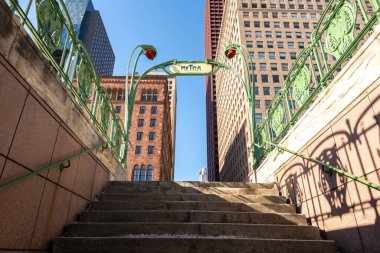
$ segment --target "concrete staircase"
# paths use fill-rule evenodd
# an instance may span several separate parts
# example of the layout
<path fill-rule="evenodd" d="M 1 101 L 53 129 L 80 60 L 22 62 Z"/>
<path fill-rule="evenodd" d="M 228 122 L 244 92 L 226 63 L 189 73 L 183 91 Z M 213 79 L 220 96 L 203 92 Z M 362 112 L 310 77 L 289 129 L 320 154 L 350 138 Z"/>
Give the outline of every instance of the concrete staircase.
<path fill-rule="evenodd" d="M 184 182 L 147 182 L 143 183 L 125 182 L 110 182 L 107 192 L 100 195 L 100 201 L 92 203 L 89 209 L 81 214 L 79 222 L 69 225 L 64 236 L 54 241 L 53 253 L 73 252 L 176 252 L 196 252 L 283 253 L 336 253 L 336 244 L 332 241 L 321 240 L 318 228 L 307 225 L 305 217 L 295 213 L 294 207 L 286 203 L 286 198 L 279 196 L 273 184 L 233 183 L 216 182 L 212 183 Z"/>

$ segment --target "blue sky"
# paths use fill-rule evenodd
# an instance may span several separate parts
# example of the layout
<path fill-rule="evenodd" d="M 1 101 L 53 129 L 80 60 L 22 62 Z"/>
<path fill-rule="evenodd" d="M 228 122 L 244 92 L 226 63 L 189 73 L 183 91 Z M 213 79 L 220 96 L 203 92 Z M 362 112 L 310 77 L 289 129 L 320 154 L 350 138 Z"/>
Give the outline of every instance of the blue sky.
<path fill-rule="evenodd" d="M 158 56 L 153 62 L 143 58 L 139 61 L 138 72 L 142 72 L 152 66 L 170 59 L 187 60 L 204 60 L 204 0 L 185 1 L 181 0 L 145 0 L 141 1 L 131 0 L 113 0 L 109 1 L 99 0 L 93 0 L 95 8 L 100 11 L 104 23 L 116 57 L 114 75 L 124 75 L 128 59 L 134 47 L 139 44 L 153 44 L 158 50 Z M 205 87 L 204 77 L 177 77 L 177 125 L 176 148 L 175 180 L 197 180 L 199 168 L 207 167 L 206 142 Z"/>

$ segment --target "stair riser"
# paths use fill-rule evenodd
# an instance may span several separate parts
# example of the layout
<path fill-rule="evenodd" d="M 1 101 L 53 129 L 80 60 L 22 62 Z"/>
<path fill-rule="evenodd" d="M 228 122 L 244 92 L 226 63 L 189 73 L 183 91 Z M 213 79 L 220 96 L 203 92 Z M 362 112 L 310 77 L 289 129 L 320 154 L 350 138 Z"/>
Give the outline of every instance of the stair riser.
<path fill-rule="evenodd" d="M 292 205 L 278 204 L 251 204 L 218 202 L 186 202 L 182 201 L 170 202 L 144 202 L 136 200 L 137 201 L 128 201 L 122 202 L 118 201 L 110 202 L 112 201 L 95 202 L 91 204 L 91 209 L 98 210 L 169 210 L 188 210 L 211 211 L 233 211 L 237 212 L 241 211 L 250 212 L 259 212 L 270 213 L 274 212 L 283 213 L 295 213 L 295 209 Z"/>
<path fill-rule="evenodd" d="M 306 220 L 304 216 L 292 214 L 276 214 L 254 213 L 234 213 L 212 212 L 150 212 L 138 211 L 134 212 L 102 211 L 83 212 L 80 220 L 83 222 L 179 222 L 214 223 L 238 223 L 261 224 L 278 224 L 301 225 L 306 225 Z"/>
<path fill-rule="evenodd" d="M 193 193 L 216 194 L 233 194 L 250 195 L 248 194 L 255 195 L 265 195 L 278 196 L 278 191 L 274 189 L 262 189 L 240 188 L 217 188 L 205 187 L 207 188 L 202 187 L 192 188 L 188 187 L 184 188 L 176 187 L 142 187 L 136 188 L 128 187 L 112 186 L 106 191 L 109 193 L 149 193 L 147 194 L 154 193 Z"/>
<path fill-rule="evenodd" d="M 66 238 L 57 240 L 54 245 L 54 252 L 57 253 L 71 252 L 69 253 L 90 252 L 108 252 L 106 253 L 135 252 L 141 253 L 148 252 L 159 252 L 176 253 L 180 252 L 215 253 L 235 252 L 244 253 L 331 253 L 336 253 L 336 246 L 334 242 L 320 241 L 300 241 L 266 240 L 254 239 L 246 240 L 242 239 L 232 240 L 210 239 L 175 239 L 129 238 L 119 238 L 109 239 L 95 238 L 90 240 L 81 238 L 75 239 Z"/>
<path fill-rule="evenodd" d="M 232 195 L 219 195 L 191 194 L 154 194 L 132 193 L 128 193 L 124 194 L 120 193 L 105 193 L 100 196 L 101 201 L 125 201 L 135 199 L 142 201 L 144 200 L 161 201 L 215 201 L 219 202 L 223 201 L 235 203 L 267 203 L 282 204 L 286 204 L 286 200 L 284 197 L 274 196 L 247 195 L 242 195 L 238 196 Z"/>
<path fill-rule="evenodd" d="M 219 224 L 197 224 L 175 223 L 159 224 L 151 223 L 105 224 L 92 224 L 81 223 L 69 225 L 67 232 L 69 237 L 118 237 L 129 234 L 142 235 L 183 235 L 220 236 L 227 236 L 244 237 L 274 239 L 289 239 L 312 240 L 320 240 L 320 237 L 318 228 L 309 226 L 289 226 L 283 225 L 279 226 L 257 225 Z"/>
<path fill-rule="evenodd" d="M 272 183 L 251 183 L 233 182 L 227 183 L 229 182 L 211 182 L 207 183 L 203 182 L 180 182 L 162 181 L 140 182 L 129 182 L 111 181 L 108 186 L 113 186 L 134 187 L 138 188 L 143 187 L 158 187 L 162 186 L 167 187 L 219 187 L 242 188 L 248 188 L 257 189 L 261 188 L 266 189 L 273 189 L 275 185 Z"/>

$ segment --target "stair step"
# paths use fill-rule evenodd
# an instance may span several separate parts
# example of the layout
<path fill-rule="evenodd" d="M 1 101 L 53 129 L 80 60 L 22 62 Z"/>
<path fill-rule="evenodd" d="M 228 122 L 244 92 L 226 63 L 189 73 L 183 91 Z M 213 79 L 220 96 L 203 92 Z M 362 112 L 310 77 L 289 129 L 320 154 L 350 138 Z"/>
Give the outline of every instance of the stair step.
<path fill-rule="evenodd" d="M 136 223 L 132 223 L 78 223 L 69 225 L 66 236 L 71 237 L 117 237 L 134 234 L 137 235 L 188 235 L 211 236 L 230 236 L 252 238 L 283 239 L 321 240 L 318 227 L 307 226 L 285 225 L 242 224 L 224 223 Z"/>
<path fill-rule="evenodd" d="M 209 237 L 173 236 L 124 236 L 126 237 L 114 238 L 99 237 L 93 238 L 59 238 L 54 242 L 53 249 L 54 253 L 64 253 L 68 252 L 72 253 L 95 252 L 119 253 L 120 252 L 135 252 L 142 253 L 146 252 L 155 253 L 161 252 L 172 253 L 184 252 L 211 253 L 209 252 L 218 253 L 232 252 L 247 253 L 336 253 L 336 246 L 333 241 L 313 240 L 263 239 L 251 238 L 253 239 L 224 237 L 215 238 Z"/>
<path fill-rule="evenodd" d="M 194 193 L 217 194 L 232 194 L 249 195 L 247 194 L 256 195 L 271 195 L 278 196 L 279 192 L 275 189 L 257 188 L 238 188 L 216 187 L 172 187 L 168 186 L 154 187 L 150 186 L 146 187 L 143 186 L 137 187 L 113 186 L 110 186 L 107 191 L 109 193 L 178 193 Z"/>
<path fill-rule="evenodd" d="M 295 213 L 295 207 L 291 205 L 287 204 L 254 203 L 240 203 L 218 202 L 190 201 L 145 201 L 134 200 L 130 201 L 107 201 L 93 202 L 91 205 L 91 209 L 96 210 L 181 210 L 226 211 L 238 211 L 263 212 L 267 213 L 271 212 L 286 213 Z"/>
<path fill-rule="evenodd" d="M 161 193 L 154 193 L 150 194 L 144 193 L 104 193 L 100 195 L 100 201 L 123 201 L 136 199 L 140 200 L 169 201 L 216 201 L 220 202 L 223 201 L 235 203 L 269 203 L 286 204 L 286 197 L 276 196 L 250 195 L 238 195 L 224 194 L 216 195 L 212 194 L 194 193 L 180 193 L 182 194 L 168 193 L 165 194 Z"/>
<path fill-rule="evenodd" d="M 162 186 L 177 187 L 217 187 L 240 188 L 249 188 L 256 189 L 260 188 L 267 189 L 273 189 L 276 185 L 273 183 L 256 183 L 234 182 L 203 182 L 175 181 L 177 182 L 169 181 L 155 181 L 143 182 L 121 181 L 111 181 L 108 186 L 115 186 L 134 187 L 138 188 L 143 187 L 158 187 Z"/>
<path fill-rule="evenodd" d="M 262 224 L 273 224 L 306 225 L 306 220 L 304 215 L 294 214 L 262 213 L 248 212 L 228 212 L 206 211 L 149 211 L 145 210 L 131 211 L 101 211 L 99 210 L 95 211 L 91 210 L 86 212 L 82 213 L 80 220 L 82 222 L 189 222 L 220 223 L 239 223 Z"/>

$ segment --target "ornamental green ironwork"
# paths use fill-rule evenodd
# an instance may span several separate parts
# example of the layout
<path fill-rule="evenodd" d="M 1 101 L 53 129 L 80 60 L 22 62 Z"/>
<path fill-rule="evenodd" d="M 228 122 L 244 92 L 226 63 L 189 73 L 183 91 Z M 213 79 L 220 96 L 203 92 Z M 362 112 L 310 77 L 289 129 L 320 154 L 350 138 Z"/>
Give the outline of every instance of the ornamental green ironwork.
<path fill-rule="evenodd" d="M 92 89 L 92 79 L 93 75 L 90 67 L 87 66 L 82 60 L 78 67 L 77 65 L 77 71 L 78 89 L 77 91 L 82 101 L 86 103 L 89 99 L 91 95 Z"/>
<path fill-rule="evenodd" d="M 311 79 L 311 74 L 309 70 L 306 66 L 303 66 L 298 73 L 294 80 L 293 85 L 293 94 L 292 94 L 294 99 L 300 107 L 301 107 L 309 96 L 309 87 Z"/>
<path fill-rule="evenodd" d="M 109 126 L 110 116 L 111 112 L 111 108 L 110 101 L 106 98 L 108 97 L 102 97 L 102 100 L 100 106 L 101 124 L 101 128 L 102 126 L 103 131 L 107 131 L 107 130 Z"/>
<path fill-rule="evenodd" d="M 339 9 L 340 3 L 335 4 L 332 10 L 339 8 L 335 14 L 335 17 L 331 21 L 326 31 L 325 46 L 326 52 L 332 55 L 338 59 L 343 55 L 354 40 L 354 30 L 356 19 L 356 5 L 349 2 L 345 1 Z"/>
<path fill-rule="evenodd" d="M 114 149 L 117 154 L 120 154 L 121 149 L 121 145 L 123 141 L 124 134 L 122 130 L 121 122 L 120 118 L 116 116 L 116 118 L 114 121 L 114 125 L 115 129 L 114 130 L 113 143 Z"/>
<path fill-rule="evenodd" d="M 62 22 L 60 18 L 58 13 L 55 11 L 54 7 L 55 1 L 51 0 L 35 0 L 38 33 L 46 46 L 51 53 L 59 47 L 61 46 L 62 42 Z"/>
<path fill-rule="evenodd" d="M 273 110 L 272 121 L 272 128 L 276 135 L 277 136 L 281 133 L 283 129 L 283 125 L 285 114 L 285 112 L 281 104 L 278 104 L 274 111 Z"/>

